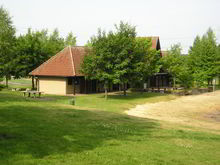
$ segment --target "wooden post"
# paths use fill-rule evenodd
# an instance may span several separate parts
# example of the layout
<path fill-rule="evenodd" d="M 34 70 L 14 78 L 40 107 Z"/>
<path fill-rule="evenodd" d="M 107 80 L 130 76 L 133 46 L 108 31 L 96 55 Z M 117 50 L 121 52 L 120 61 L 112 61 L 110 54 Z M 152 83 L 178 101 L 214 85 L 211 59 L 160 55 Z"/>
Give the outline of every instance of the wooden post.
<path fill-rule="evenodd" d="M 174 84 L 173 85 L 175 90 L 176 86 L 176 77 L 174 77 L 173 81 L 174 79 Z"/>
<path fill-rule="evenodd" d="M 126 95 L 126 85 L 127 84 L 123 83 L 123 89 L 124 93 L 123 91 L 125 97 Z"/>
<path fill-rule="evenodd" d="M 105 80 L 104 85 L 105 93 L 105 97 L 106 101 L 108 97 L 108 89 L 107 91 L 108 85 L 108 81 Z"/>
<path fill-rule="evenodd" d="M 36 77 L 35 82 L 37 90 L 38 91 L 39 91 L 38 84 L 38 79 Z"/>
<path fill-rule="evenodd" d="M 6 86 L 8 89 L 8 79 L 9 79 L 7 74 L 6 77 Z"/>
<path fill-rule="evenodd" d="M 35 86 L 34 85 L 34 76 L 32 76 L 32 88 L 33 90 Z"/>

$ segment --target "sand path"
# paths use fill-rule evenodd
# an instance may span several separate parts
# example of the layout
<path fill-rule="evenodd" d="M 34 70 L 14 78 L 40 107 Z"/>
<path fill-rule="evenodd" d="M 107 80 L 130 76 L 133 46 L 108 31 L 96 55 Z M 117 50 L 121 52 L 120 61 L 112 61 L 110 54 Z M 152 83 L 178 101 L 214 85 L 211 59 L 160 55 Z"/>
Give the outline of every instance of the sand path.
<path fill-rule="evenodd" d="M 187 96 L 183 96 L 174 100 L 173 100 L 166 102 L 150 103 L 141 105 L 137 105 L 136 107 L 131 109 L 125 112 L 129 115 L 145 118 L 149 118 L 159 120 L 167 121 L 175 123 L 178 123 L 186 125 L 199 127 L 211 129 L 218 130 L 220 131 L 220 91 L 214 91 L 216 92 L 201 94 L 202 95 Z"/>

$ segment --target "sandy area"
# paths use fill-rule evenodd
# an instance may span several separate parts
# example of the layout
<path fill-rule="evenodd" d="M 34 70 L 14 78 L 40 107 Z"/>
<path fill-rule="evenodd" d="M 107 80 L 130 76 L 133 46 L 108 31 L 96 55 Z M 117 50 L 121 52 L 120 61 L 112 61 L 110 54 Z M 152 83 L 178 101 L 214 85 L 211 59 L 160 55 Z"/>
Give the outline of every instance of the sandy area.
<path fill-rule="evenodd" d="M 174 100 L 166 102 L 150 103 L 141 105 L 137 105 L 136 107 L 131 109 L 125 112 L 129 115 L 140 117 L 166 121 L 192 126 L 203 128 L 208 128 L 208 129 L 220 131 L 220 91 L 214 91 L 216 92 L 201 94 L 202 95 L 187 96 L 183 96 Z"/>

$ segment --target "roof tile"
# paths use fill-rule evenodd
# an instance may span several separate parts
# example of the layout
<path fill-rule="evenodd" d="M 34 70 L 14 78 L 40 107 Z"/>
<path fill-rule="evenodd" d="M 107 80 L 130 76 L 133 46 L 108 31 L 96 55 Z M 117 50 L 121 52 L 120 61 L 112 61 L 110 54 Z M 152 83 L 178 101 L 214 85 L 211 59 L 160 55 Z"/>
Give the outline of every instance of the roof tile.
<path fill-rule="evenodd" d="M 30 75 L 39 76 L 57 76 L 64 77 L 77 76 L 81 76 L 80 69 L 81 62 L 84 57 L 85 53 L 86 53 L 85 48 L 85 47 L 67 47 L 65 48 L 54 56 L 52 57 L 37 68 L 30 73 Z"/>

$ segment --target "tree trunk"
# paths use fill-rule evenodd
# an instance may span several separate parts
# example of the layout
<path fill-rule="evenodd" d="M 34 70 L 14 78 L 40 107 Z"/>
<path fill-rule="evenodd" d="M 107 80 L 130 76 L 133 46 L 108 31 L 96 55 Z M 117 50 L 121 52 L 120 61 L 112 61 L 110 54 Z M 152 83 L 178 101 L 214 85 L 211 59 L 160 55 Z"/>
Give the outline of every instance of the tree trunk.
<path fill-rule="evenodd" d="M 126 87 L 125 89 L 126 83 L 123 83 L 124 88 L 123 86 L 124 94 L 125 97 L 126 95 Z"/>
<path fill-rule="evenodd" d="M 8 89 L 8 75 L 6 75 L 6 86 Z"/>
<path fill-rule="evenodd" d="M 108 84 L 106 80 L 104 85 L 105 93 L 105 98 L 107 101 L 108 94 L 108 90 L 107 92 Z"/>
<path fill-rule="evenodd" d="M 121 84 L 119 84 L 119 91 L 121 91 Z"/>
<path fill-rule="evenodd" d="M 105 99 L 107 100 L 108 95 L 107 88 L 105 88 Z"/>
<path fill-rule="evenodd" d="M 173 78 L 174 84 L 174 89 L 176 89 L 176 77 Z"/>
<path fill-rule="evenodd" d="M 34 89 L 34 76 L 32 76 L 32 89 Z"/>

